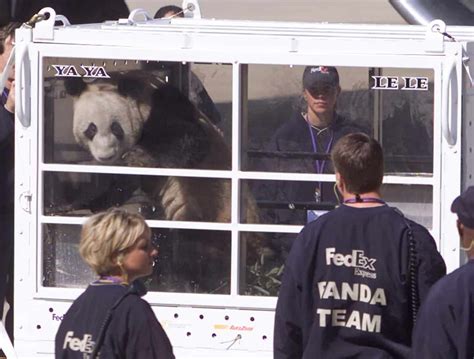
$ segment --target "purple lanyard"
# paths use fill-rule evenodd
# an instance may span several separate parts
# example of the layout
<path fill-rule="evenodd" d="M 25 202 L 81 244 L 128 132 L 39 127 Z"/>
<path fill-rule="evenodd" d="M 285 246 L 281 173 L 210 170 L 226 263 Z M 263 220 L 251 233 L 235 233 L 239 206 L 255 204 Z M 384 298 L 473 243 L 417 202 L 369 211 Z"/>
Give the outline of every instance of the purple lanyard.
<path fill-rule="evenodd" d="M 5 88 L 2 93 L 1 97 L 1 101 L 2 105 L 5 105 L 7 101 L 9 93 L 9 91 Z"/>
<path fill-rule="evenodd" d="M 124 280 L 115 277 L 109 276 L 102 276 L 97 280 L 92 283 L 95 284 L 113 284 L 128 285 L 128 283 L 123 281 Z"/>
<path fill-rule="evenodd" d="M 363 198 L 359 196 L 361 195 L 357 195 L 353 198 L 351 198 L 344 200 L 344 204 L 363 203 L 377 203 L 385 205 L 387 203 L 381 199 L 373 197 L 365 197 Z"/>
<path fill-rule="evenodd" d="M 318 153 L 317 141 L 317 137 L 314 136 L 311 125 L 307 121 L 308 128 L 311 136 L 313 151 L 314 153 Z M 323 173 L 326 161 L 327 160 L 318 161 L 320 160 L 315 160 L 314 165 L 315 165 L 315 169 L 317 174 Z M 331 148 L 334 136 L 334 134 L 332 131 L 330 140 L 325 151 L 325 154 L 329 153 L 329 152 Z"/>

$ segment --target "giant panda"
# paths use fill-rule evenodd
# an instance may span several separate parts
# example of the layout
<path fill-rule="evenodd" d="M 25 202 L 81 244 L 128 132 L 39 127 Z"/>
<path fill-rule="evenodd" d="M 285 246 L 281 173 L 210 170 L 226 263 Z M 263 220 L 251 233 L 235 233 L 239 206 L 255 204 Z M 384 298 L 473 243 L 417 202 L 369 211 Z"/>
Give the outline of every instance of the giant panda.
<path fill-rule="evenodd" d="M 73 130 L 76 141 L 90 153 L 93 162 L 100 164 L 139 167 L 179 168 L 225 170 L 231 169 L 231 153 L 219 129 L 199 111 L 176 87 L 158 82 L 152 82 L 145 77 L 127 73 L 127 75 L 117 74 L 111 81 L 97 80 L 89 84 L 77 78 L 66 82 L 66 90 L 74 98 Z M 137 188 L 144 192 L 158 219 L 178 221 L 231 222 L 231 181 L 220 179 L 202 179 L 195 177 L 163 177 L 141 176 L 138 184 L 123 183 L 116 187 L 126 188 L 129 196 L 125 196 L 122 189 L 119 200 L 112 190 L 99 195 L 100 201 L 94 199 L 93 211 L 103 210 L 111 206 L 123 205 Z M 199 258 L 201 268 L 191 265 L 186 267 L 187 282 L 196 282 L 195 276 L 208 277 L 208 282 L 201 282 L 199 292 L 211 292 L 219 277 L 229 277 L 230 241 L 222 247 L 223 232 L 216 231 L 211 239 L 206 231 L 187 232 L 181 229 L 178 236 L 176 231 L 167 232 L 167 238 L 180 237 L 173 245 L 173 261 L 180 261 L 187 257 Z M 248 192 L 243 197 L 244 215 L 250 223 L 258 223 L 258 213 L 255 201 Z M 250 251 L 257 257 L 259 249 L 258 235 L 255 241 L 250 240 Z M 176 288 L 177 291 L 197 291 L 191 288 Z M 205 262 L 217 262 L 219 267 L 209 266 Z M 111 194 L 113 199 L 107 200 Z M 213 260 L 207 261 L 210 256 Z"/>
<path fill-rule="evenodd" d="M 102 80 L 88 84 L 76 78 L 66 82 L 66 89 L 73 97 L 73 133 L 77 143 L 90 153 L 92 161 L 98 164 L 144 167 L 207 169 L 229 170 L 231 166 L 231 154 L 220 131 L 175 87 L 167 84 L 155 83 L 135 73 L 124 75 L 116 75 L 114 79 L 106 81 Z M 144 177 L 141 184 L 143 189 L 154 203 L 160 207 L 165 220 L 230 222 L 230 181 L 181 177 L 170 177 L 163 181 L 157 178 Z M 107 208 L 110 203 L 105 202 L 103 206 Z M 213 202 L 208 202 L 211 195 Z"/>
<path fill-rule="evenodd" d="M 143 126 L 149 117 L 150 111 L 150 97 L 153 90 L 152 84 L 140 78 L 137 74 L 133 76 L 120 74 L 108 80 L 103 80 L 86 83 L 80 78 L 68 78 L 65 82 L 65 87 L 68 94 L 73 96 L 73 134 L 76 142 L 86 149 L 97 163 L 109 165 L 118 164 L 123 154 L 132 148 L 137 143 L 141 136 Z"/>

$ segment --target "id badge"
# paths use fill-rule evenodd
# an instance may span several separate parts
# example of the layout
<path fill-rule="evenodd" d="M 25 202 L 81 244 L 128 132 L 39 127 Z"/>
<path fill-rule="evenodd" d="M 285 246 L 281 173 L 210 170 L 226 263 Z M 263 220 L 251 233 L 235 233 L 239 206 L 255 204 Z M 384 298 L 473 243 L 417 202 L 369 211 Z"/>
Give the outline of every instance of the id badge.
<path fill-rule="evenodd" d="M 315 220 L 321 216 L 328 212 L 329 211 L 319 210 L 307 210 L 307 219 L 306 223 L 309 223 Z"/>

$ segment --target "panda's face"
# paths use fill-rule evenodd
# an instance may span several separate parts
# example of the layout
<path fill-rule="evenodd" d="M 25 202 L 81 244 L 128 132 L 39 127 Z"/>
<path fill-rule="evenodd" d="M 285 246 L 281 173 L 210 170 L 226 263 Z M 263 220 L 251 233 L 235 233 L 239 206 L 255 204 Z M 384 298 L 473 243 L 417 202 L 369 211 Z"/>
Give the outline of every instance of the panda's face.
<path fill-rule="evenodd" d="M 135 101 L 127 97 L 122 96 L 115 91 L 101 89 L 100 87 L 89 86 L 88 90 L 84 91 L 79 97 L 75 99 L 74 108 L 74 125 L 73 131 L 77 142 L 87 148 L 95 160 L 103 164 L 113 164 L 117 162 L 125 152 L 135 145 L 139 137 L 143 122 L 143 117 Z"/>

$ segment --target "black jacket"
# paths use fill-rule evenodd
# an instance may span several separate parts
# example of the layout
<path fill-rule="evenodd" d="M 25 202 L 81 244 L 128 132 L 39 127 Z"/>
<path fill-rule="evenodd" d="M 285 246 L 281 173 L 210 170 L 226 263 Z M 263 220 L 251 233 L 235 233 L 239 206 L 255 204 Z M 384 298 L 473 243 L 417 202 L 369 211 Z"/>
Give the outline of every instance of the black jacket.
<path fill-rule="evenodd" d="M 116 308 L 109 325 L 100 352 L 100 359 L 135 359 L 139 358 L 148 359 L 170 359 L 174 358 L 172 347 L 166 334 L 157 320 L 149 304 L 137 295 L 128 295 Z M 73 358 L 82 359 L 92 352 L 100 330 L 108 311 L 120 297 L 127 293 L 128 287 L 116 284 L 91 284 L 83 294 L 79 296 L 64 316 L 56 335 L 55 344 L 55 359 L 69 359 Z M 80 341 L 81 345 L 76 345 Z"/>
<path fill-rule="evenodd" d="M 430 291 L 426 300 L 420 309 L 413 337 L 413 358 L 450 359 L 472 359 L 474 355 L 474 260 L 471 261 L 436 283 Z"/>
<path fill-rule="evenodd" d="M 294 243 L 286 264 L 275 316 L 274 358 L 409 358 L 412 324 L 407 277 L 407 225 L 400 214 L 386 205 L 372 208 L 357 208 L 343 205 L 305 226 Z M 420 299 L 424 300 L 430 286 L 446 273 L 446 268 L 433 239 L 425 228 L 410 221 L 414 233 L 418 256 L 418 290 Z"/>

